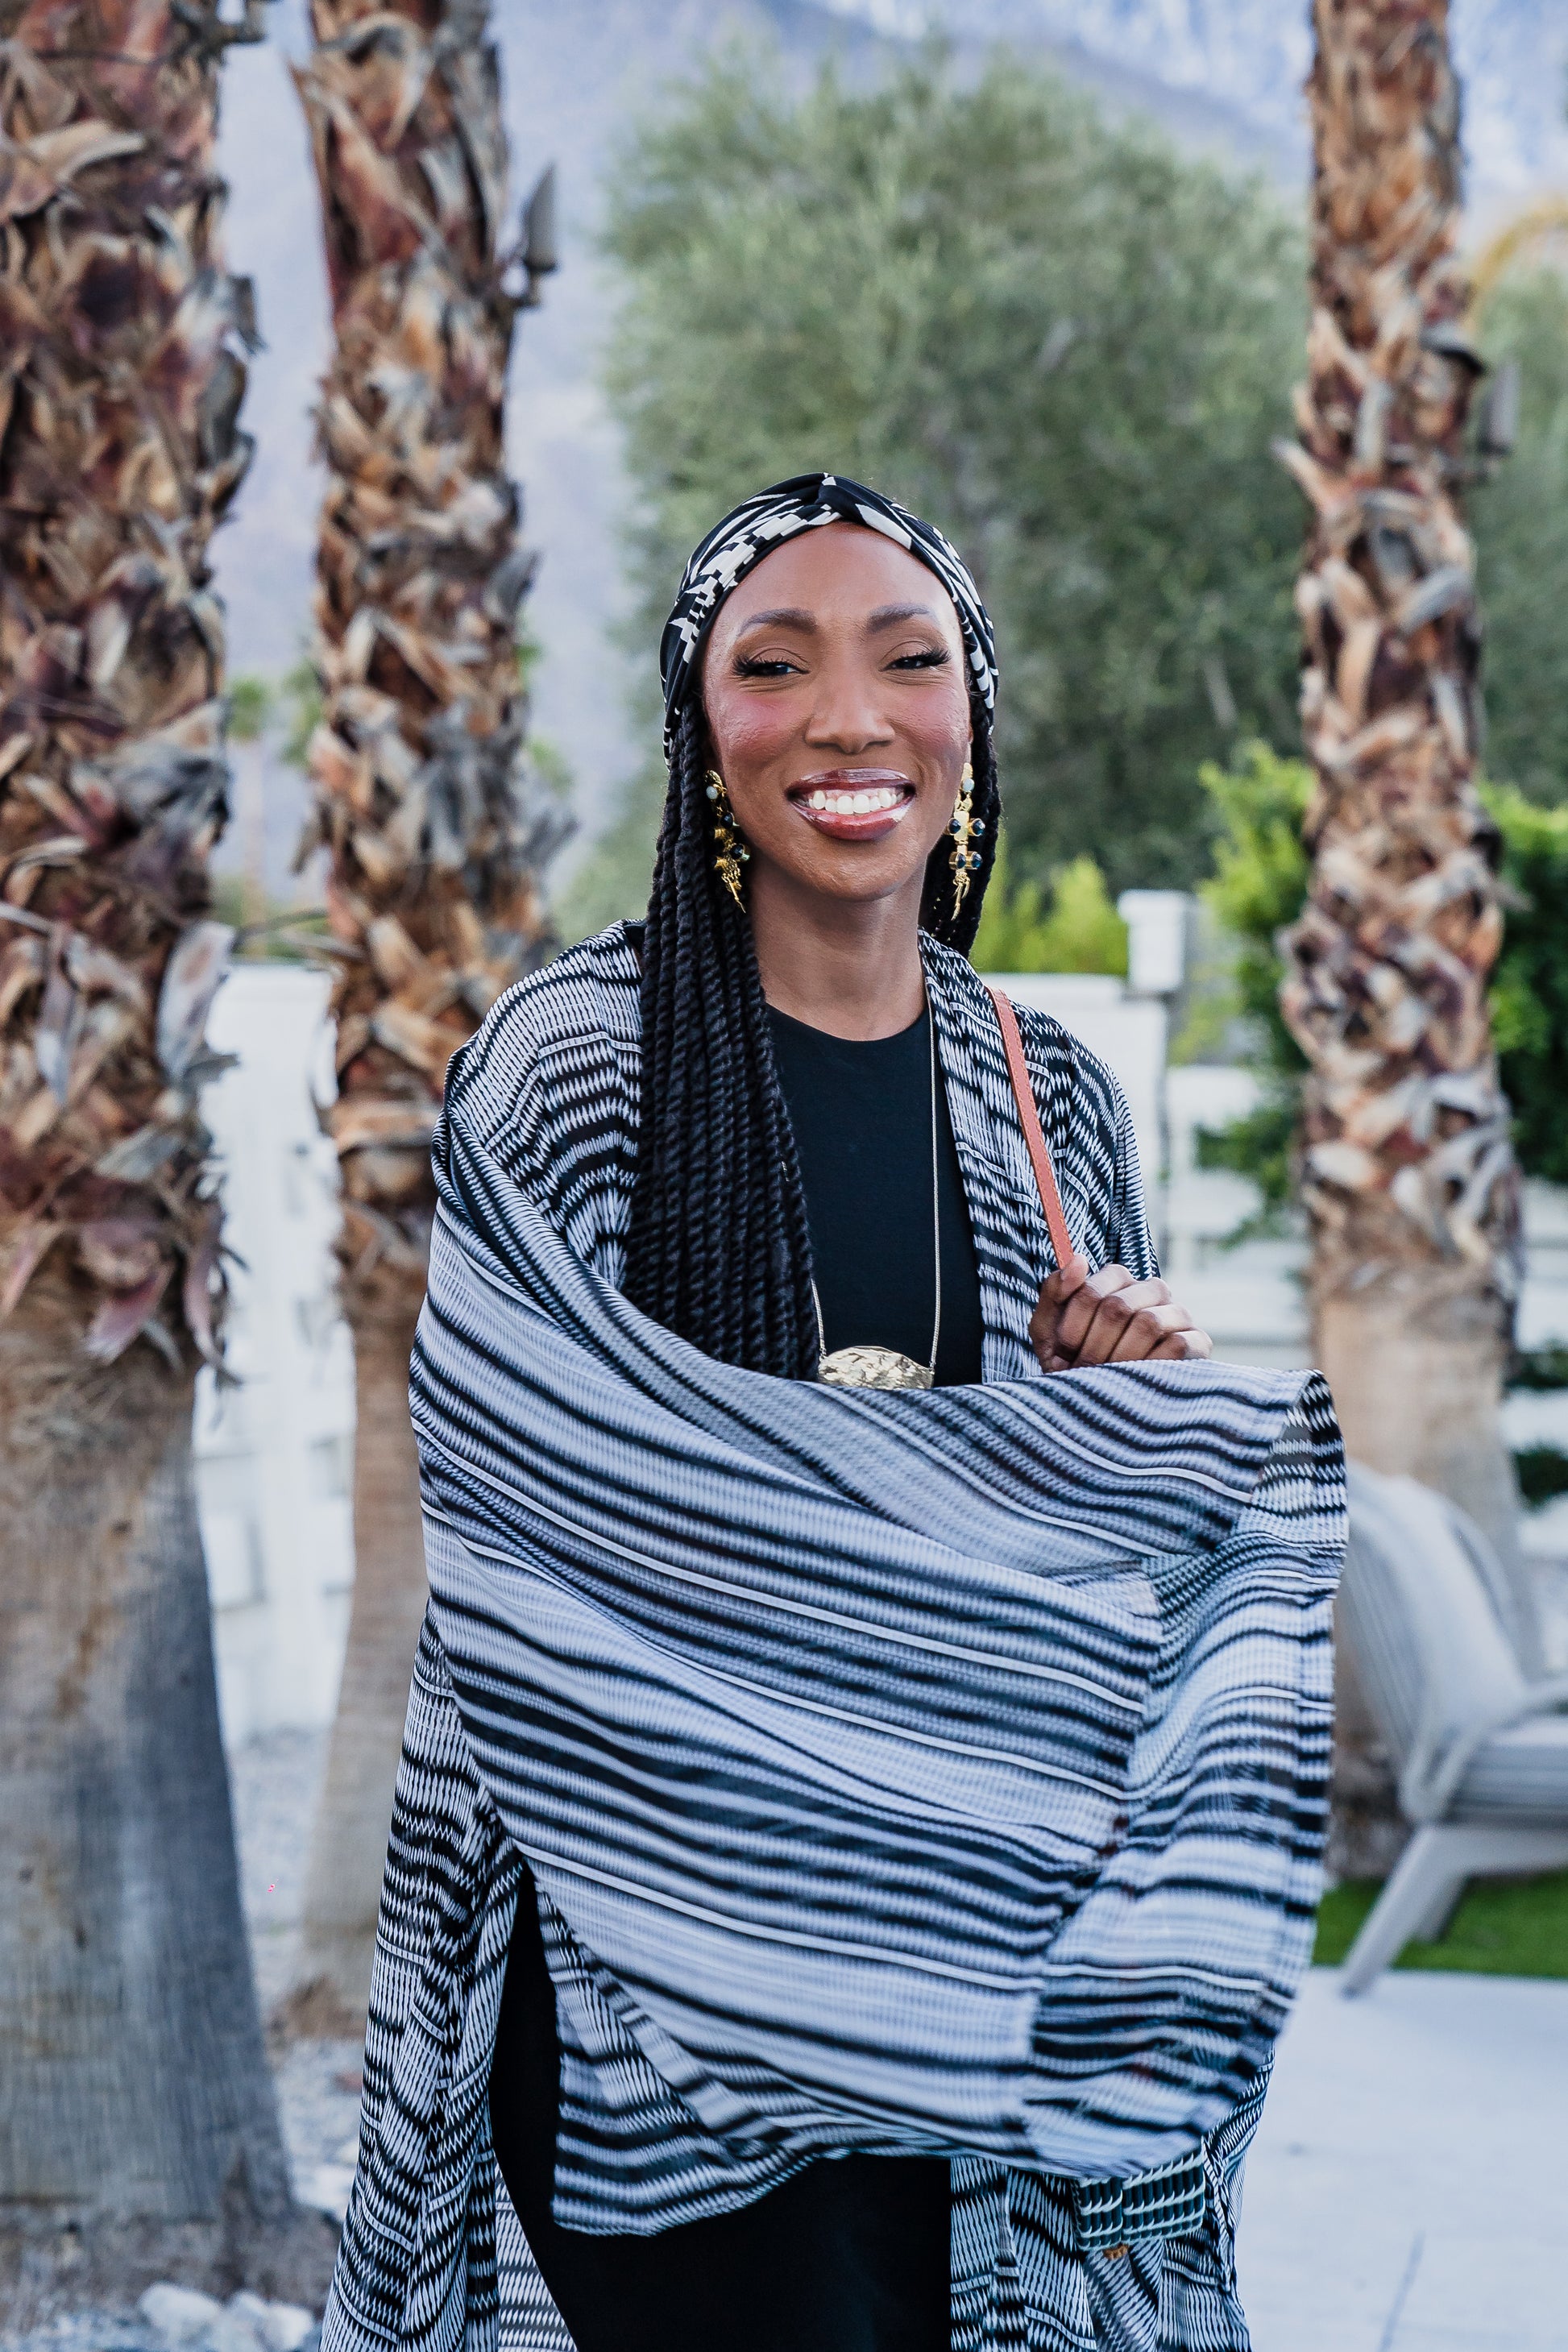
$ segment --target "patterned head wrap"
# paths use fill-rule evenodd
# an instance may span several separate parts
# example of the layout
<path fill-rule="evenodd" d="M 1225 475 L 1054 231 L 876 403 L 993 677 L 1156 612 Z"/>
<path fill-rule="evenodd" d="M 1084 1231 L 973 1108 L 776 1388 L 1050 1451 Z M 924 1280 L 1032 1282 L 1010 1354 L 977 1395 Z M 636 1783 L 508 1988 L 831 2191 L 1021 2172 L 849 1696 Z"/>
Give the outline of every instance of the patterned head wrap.
<path fill-rule="evenodd" d="M 774 549 L 802 531 L 843 520 L 879 530 L 926 564 L 947 589 L 958 614 L 970 667 L 970 691 L 988 711 L 994 709 L 998 677 L 994 631 L 970 571 L 944 535 L 898 503 L 860 484 L 830 474 L 812 473 L 781 482 L 741 503 L 707 535 L 689 560 L 661 641 L 660 662 L 666 709 L 665 737 L 667 751 L 698 672 L 702 644 L 719 607 L 738 584 Z"/>

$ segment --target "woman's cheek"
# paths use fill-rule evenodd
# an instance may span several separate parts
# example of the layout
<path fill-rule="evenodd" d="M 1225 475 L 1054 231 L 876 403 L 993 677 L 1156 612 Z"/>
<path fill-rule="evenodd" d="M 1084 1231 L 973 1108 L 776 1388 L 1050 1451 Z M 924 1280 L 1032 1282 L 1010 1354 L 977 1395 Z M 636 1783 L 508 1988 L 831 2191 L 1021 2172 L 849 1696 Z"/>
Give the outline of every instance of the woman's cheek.
<path fill-rule="evenodd" d="M 911 711 L 906 716 L 903 731 L 913 751 L 935 767 L 956 761 L 960 765 L 967 756 L 971 732 L 971 719 L 966 697 L 961 694 L 939 703 L 934 696 L 930 706 Z"/>
<path fill-rule="evenodd" d="M 781 707 L 781 702 L 742 698 L 728 706 L 721 697 L 709 712 L 710 729 L 721 764 L 756 770 L 785 754 L 797 737 L 799 725 L 798 717 Z"/>

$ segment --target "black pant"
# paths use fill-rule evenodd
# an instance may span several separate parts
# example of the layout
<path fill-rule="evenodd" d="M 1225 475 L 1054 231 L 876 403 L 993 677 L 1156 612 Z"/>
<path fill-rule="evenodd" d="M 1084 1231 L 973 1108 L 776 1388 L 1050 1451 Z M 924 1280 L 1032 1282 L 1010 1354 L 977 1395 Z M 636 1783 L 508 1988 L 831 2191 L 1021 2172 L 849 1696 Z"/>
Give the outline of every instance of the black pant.
<path fill-rule="evenodd" d="M 950 2170 L 944 2159 L 856 2158 L 816 2161 L 746 2208 L 648 2236 L 594 2236 L 560 2228 L 552 2214 L 560 2064 L 553 1989 L 545 1961 L 533 1885 L 525 1878 L 508 1966 L 490 2087 L 492 2131 L 498 2163 L 531 2250 L 579 2352 L 948 2352 L 950 2342 Z"/>

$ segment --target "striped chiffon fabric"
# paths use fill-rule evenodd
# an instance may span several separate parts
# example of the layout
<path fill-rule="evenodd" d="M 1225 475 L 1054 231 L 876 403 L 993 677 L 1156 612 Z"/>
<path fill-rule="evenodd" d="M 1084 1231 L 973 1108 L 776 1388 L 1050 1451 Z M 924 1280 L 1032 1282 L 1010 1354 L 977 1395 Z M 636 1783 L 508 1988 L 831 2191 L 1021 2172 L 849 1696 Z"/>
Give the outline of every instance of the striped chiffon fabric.
<path fill-rule="evenodd" d="M 780 1381 L 713 1362 L 637 1314 L 616 1288 L 636 1093 L 635 960 L 611 934 L 515 992 L 460 1060 L 436 1150 L 442 1204 L 413 1376 L 433 1595 L 415 1675 L 372 1994 L 360 2163 L 326 2326 L 327 2346 L 568 2347 L 494 2177 L 487 2080 L 521 1854 L 534 1871 L 564 2043 L 556 2211 L 584 2231 L 650 2231 L 748 2202 L 806 2161 L 848 2149 L 952 2158 L 952 2346 L 1156 2351 L 1246 2347 L 1231 2246 L 1231 2187 L 1310 1943 L 1324 1825 L 1331 1706 L 1329 1609 L 1342 1542 L 1342 1461 L 1325 1390 L 1316 1376 L 1161 1365 L 1029 1378 L 1026 1318 L 1049 1259 L 989 1003 L 960 958 L 931 949 L 927 972 L 982 1272 L 986 1385 L 884 1395 Z M 1149 1255 L 1115 1082 L 1037 1015 L 1025 1037 L 1075 1234 L 1094 1258 Z M 1208 2181 L 1201 2227 L 1121 2252 L 1083 2243 L 1074 2183 L 1126 2178 L 1199 2151 Z"/>

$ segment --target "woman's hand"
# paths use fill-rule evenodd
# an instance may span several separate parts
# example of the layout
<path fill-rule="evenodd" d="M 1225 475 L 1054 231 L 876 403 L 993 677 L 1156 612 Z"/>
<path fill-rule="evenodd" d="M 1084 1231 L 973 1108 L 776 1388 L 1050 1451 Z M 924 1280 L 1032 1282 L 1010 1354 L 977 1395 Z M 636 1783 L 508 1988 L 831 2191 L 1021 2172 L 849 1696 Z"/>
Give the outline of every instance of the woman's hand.
<path fill-rule="evenodd" d="M 1191 1360 L 1209 1358 L 1213 1344 L 1160 1278 L 1137 1281 L 1126 1267 L 1110 1264 L 1090 1276 L 1084 1257 L 1075 1256 L 1046 1279 L 1028 1330 L 1043 1370 L 1048 1373 L 1093 1364 L 1150 1360 Z"/>

